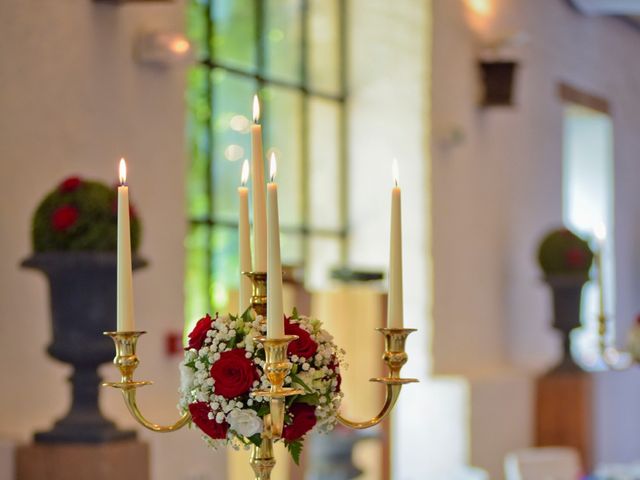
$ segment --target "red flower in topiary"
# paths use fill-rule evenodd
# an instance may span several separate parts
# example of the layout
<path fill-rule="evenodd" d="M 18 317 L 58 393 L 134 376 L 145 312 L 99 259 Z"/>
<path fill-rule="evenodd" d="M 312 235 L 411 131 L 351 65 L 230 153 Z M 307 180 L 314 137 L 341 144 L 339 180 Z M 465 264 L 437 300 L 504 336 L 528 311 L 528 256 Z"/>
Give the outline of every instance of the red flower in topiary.
<path fill-rule="evenodd" d="M 565 259 L 566 263 L 569 268 L 578 269 L 584 267 L 586 260 L 586 256 L 584 252 L 578 248 L 571 248 L 565 252 Z"/>
<path fill-rule="evenodd" d="M 82 181 L 80 177 L 75 176 L 71 176 L 62 181 L 59 187 L 59 191 L 63 193 L 69 193 L 74 191 L 82 185 Z"/>
<path fill-rule="evenodd" d="M 65 231 L 74 225 L 78 219 L 79 215 L 79 212 L 77 208 L 71 205 L 64 205 L 57 208 L 53 213 L 51 217 L 51 223 L 53 228 L 57 231 Z"/>
<path fill-rule="evenodd" d="M 245 356 L 247 350 L 243 349 L 234 349 L 220 354 L 220 359 L 213 363 L 210 372 L 214 382 L 215 393 L 229 399 L 249 392 L 253 382 L 259 379 L 259 374 L 253 362 Z"/>
<path fill-rule="evenodd" d="M 193 422 L 205 433 L 214 439 L 223 439 L 226 437 L 229 426 L 227 422 L 218 423 L 215 419 L 209 419 L 209 413 L 212 411 L 208 403 L 204 402 L 196 402 L 188 405 Z"/>
<path fill-rule="evenodd" d="M 188 338 L 189 336 L 188 348 L 194 348 L 198 350 L 202 347 L 206 338 L 208 332 L 211 327 L 212 319 L 208 313 L 206 316 L 200 319 L 195 326 L 193 330 L 189 333 Z"/>
<path fill-rule="evenodd" d="M 288 345 L 288 355 L 297 355 L 298 357 L 311 358 L 317 352 L 318 345 L 311 337 L 309 333 L 298 325 L 290 322 L 290 318 L 285 318 L 285 335 L 297 335 L 299 338 Z"/>
<path fill-rule="evenodd" d="M 302 403 L 294 403 L 289 410 L 289 412 L 292 418 L 292 424 L 284 426 L 282 437 L 286 441 L 291 442 L 300 439 L 316 425 L 315 406 Z"/>

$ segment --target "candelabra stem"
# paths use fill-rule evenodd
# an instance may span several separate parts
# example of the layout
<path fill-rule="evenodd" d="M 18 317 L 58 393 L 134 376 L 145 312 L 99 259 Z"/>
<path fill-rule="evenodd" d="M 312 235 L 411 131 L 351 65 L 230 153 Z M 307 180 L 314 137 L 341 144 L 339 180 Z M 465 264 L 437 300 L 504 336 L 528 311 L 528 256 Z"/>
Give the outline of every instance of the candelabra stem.
<path fill-rule="evenodd" d="M 260 447 L 254 445 L 251 453 L 250 464 L 255 474 L 255 480 L 271 480 L 271 473 L 276 463 L 273 452 L 273 442 L 271 438 L 263 437 Z"/>

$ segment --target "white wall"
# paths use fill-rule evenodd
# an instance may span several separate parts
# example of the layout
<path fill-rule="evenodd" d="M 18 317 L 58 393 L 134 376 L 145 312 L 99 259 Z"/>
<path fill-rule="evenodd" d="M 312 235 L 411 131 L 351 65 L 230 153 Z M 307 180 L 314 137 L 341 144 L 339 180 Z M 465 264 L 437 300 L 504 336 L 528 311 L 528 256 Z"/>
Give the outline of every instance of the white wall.
<path fill-rule="evenodd" d="M 637 126 L 640 122 L 640 64 L 634 60 L 640 47 L 640 32 L 615 19 L 581 17 L 562 1 L 492 0 L 488 18 L 470 17 L 462 1 L 434 0 L 433 103 L 433 225 L 435 294 L 434 301 L 434 364 L 436 373 L 474 374 L 515 367 L 538 373 L 558 358 L 559 345 L 550 328 L 550 300 L 535 262 L 535 250 L 541 234 L 562 221 L 562 108 L 556 93 L 557 82 L 563 81 L 607 98 L 612 104 L 615 142 L 617 289 L 617 323 L 622 337 L 640 308 L 637 293 L 640 281 L 639 256 L 640 217 L 636 200 L 640 171 L 636 156 L 640 148 Z M 640 439 L 629 430 L 640 422 L 638 410 L 630 405 L 640 401 L 640 375 L 637 371 L 620 374 L 609 373 L 598 376 L 597 413 L 597 459 L 607 461 L 628 460 L 640 456 Z M 496 37 L 518 31 L 527 32 L 531 42 L 513 51 L 520 64 L 515 108 L 479 110 L 475 104 L 477 92 L 475 63 L 479 52 L 478 37 L 469 26 L 486 35 Z M 447 140 L 456 128 L 463 132 L 464 142 L 454 147 Z"/>
<path fill-rule="evenodd" d="M 49 339 L 49 316 L 45 281 L 38 273 L 18 269 L 18 262 L 30 253 L 30 219 L 39 199 L 63 177 L 73 173 L 114 183 L 118 157 L 124 155 L 130 160 L 130 189 L 144 221 L 143 255 L 152 263 L 146 271 L 135 275 L 137 324 L 151 333 L 142 339 L 140 376 L 158 381 L 139 396 L 143 409 L 154 421 L 169 421 L 176 417 L 178 376 L 175 360 L 166 359 L 163 352 L 164 332 L 182 328 L 184 208 L 183 69 L 158 70 L 137 65 L 132 58 L 133 37 L 145 28 L 183 29 L 183 2 L 140 4 L 120 7 L 83 0 L 70 1 L 6 0 L 0 3 L 0 158 L 3 186 L 0 201 L 0 231 L 2 250 L 0 257 L 0 336 L 3 340 L 0 355 L 5 386 L 0 397 L 0 435 L 26 441 L 34 430 L 46 428 L 65 411 L 69 397 L 64 379 L 70 374 L 68 368 L 49 359 L 44 351 Z M 154 479 L 224 478 L 224 467 L 213 473 L 214 454 L 206 450 L 195 433 L 186 431 L 168 436 L 142 435 L 152 443 Z M 133 425 L 117 391 L 103 391 L 104 410 L 121 424 Z M 180 462 L 166 454 L 178 445 L 192 447 L 181 449 L 185 456 Z M 115 369 L 106 366 L 103 373 L 114 379 Z M 194 477 L 207 471 L 207 477 Z"/>

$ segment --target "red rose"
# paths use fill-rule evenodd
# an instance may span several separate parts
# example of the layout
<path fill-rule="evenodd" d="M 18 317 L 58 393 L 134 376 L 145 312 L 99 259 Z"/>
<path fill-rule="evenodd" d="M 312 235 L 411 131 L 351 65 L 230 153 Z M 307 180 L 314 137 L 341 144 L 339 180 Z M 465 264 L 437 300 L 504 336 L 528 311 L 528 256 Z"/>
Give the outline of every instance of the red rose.
<path fill-rule="evenodd" d="M 330 363 L 326 366 L 335 374 L 337 370 L 339 367 L 339 363 L 336 359 L 334 355 L 330 361 Z M 336 392 L 340 392 L 341 385 L 342 379 L 341 374 L 338 373 L 336 377 L 337 382 L 336 387 Z"/>
<path fill-rule="evenodd" d="M 226 438 L 227 433 L 229 426 L 227 422 L 219 423 L 214 419 L 209 419 L 208 414 L 212 411 L 208 403 L 204 402 L 196 402 L 188 405 L 193 422 L 205 433 L 214 439 L 222 439 Z"/>
<path fill-rule="evenodd" d="M 206 316 L 200 319 L 197 323 L 193 330 L 188 335 L 189 339 L 188 348 L 194 348 L 198 350 L 202 347 L 206 338 L 208 330 L 211 329 L 212 319 L 208 313 Z"/>
<path fill-rule="evenodd" d="M 78 209 L 71 205 L 64 205 L 57 208 L 53 213 L 51 218 L 51 222 L 54 229 L 58 231 L 64 231 L 71 227 L 75 224 L 78 219 L 79 215 Z"/>
<path fill-rule="evenodd" d="M 567 250 L 565 254 L 565 260 L 568 267 L 576 269 L 584 266 L 586 260 L 586 256 L 584 252 L 578 248 L 572 248 Z"/>
<path fill-rule="evenodd" d="M 288 355 L 297 355 L 298 357 L 311 358 L 316 353 L 318 346 L 316 342 L 312 339 L 310 334 L 299 326 L 299 324 L 290 323 L 290 318 L 285 318 L 285 335 L 297 335 L 299 338 L 288 345 Z"/>
<path fill-rule="evenodd" d="M 235 349 L 221 353 L 220 359 L 213 363 L 210 372 L 214 382 L 215 393 L 229 399 L 242 395 L 248 392 L 252 386 L 253 382 L 259 379 L 259 375 L 253 362 L 245 356 L 246 351 L 243 349 Z"/>
<path fill-rule="evenodd" d="M 59 186 L 59 191 L 63 193 L 69 193 L 75 191 L 82 184 L 82 180 L 76 176 L 71 176 L 61 182 Z"/>
<path fill-rule="evenodd" d="M 302 403 L 294 403 L 289 410 L 289 412 L 292 418 L 292 424 L 284 426 L 283 432 L 282 436 L 284 440 L 291 442 L 299 439 L 314 427 L 316 423 L 315 408 L 314 406 Z"/>

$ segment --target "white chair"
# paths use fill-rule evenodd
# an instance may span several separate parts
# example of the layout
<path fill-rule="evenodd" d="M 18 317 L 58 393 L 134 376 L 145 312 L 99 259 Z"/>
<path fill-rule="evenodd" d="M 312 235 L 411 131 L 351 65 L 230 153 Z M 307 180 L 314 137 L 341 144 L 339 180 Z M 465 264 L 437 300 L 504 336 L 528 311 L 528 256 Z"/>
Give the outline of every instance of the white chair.
<path fill-rule="evenodd" d="M 509 453 L 505 458 L 505 474 L 506 480 L 578 480 L 583 476 L 578 453 L 575 449 L 567 447 L 540 447 L 519 450 Z"/>
<path fill-rule="evenodd" d="M 489 475 L 486 471 L 478 468 L 469 466 L 465 466 L 456 471 L 449 480 L 490 480 Z"/>

